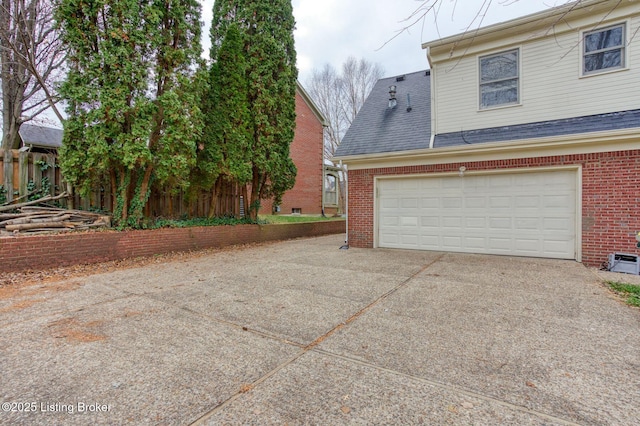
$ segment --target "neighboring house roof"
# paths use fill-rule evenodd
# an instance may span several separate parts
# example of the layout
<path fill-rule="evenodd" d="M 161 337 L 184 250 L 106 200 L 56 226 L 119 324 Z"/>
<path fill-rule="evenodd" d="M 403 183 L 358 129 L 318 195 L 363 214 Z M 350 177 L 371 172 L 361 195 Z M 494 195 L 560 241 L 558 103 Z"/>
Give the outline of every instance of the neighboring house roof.
<path fill-rule="evenodd" d="M 297 90 L 300 95 L 310 108 L 314 114 L 321 123 L 324 128 L 328 125 L 325 117 L 308 93 L 299 81 L 297 81 Z"/>
<path fill-rule="evenodd" d="M 537 138 L 623 129 L 640 127 L 640 109 L 609 113 L 523 124 L 438 134 L 435 137 L 433 148 L 439 148 L 471 144 L 494 142 L 501 142 L 532 138 Z"/>
<path fill-rule="evenodd" d="M 401 76 L 385 78 L 378 80 L 344 137 L 336 152 L 335 157 L 339 157 L 429 148 L 431 129 L 430 76 L 428 71 L 421 71 Z M 390 85 L 395 85 L 397 103 L 393 108 L 389 108 L 389 89 Z"/>
<path fill-rule="evenodd" d="M 61 148 L 63 137 L 63 130 L 55 128 L 41 126 L 29 124 L 22 124 L 19 131 L 19 135 L 22 140 L 24 146 L 32 146 L 53 149 Z"/>

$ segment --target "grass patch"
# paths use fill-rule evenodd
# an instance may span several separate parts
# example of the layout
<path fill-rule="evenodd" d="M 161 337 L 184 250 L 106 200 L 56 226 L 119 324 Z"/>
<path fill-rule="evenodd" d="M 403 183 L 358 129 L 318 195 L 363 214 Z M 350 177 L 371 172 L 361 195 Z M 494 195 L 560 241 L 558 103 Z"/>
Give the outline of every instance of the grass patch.
<path fill-rule="evenodd" d="M 333 217 L 311 216 L 306 216 L 272 215 L 260 215 L 258 218 L 266 223 L 275 224 L 290 223 L 313 222 L 324 221 L 341 220 L 345 219 L 342 217 Z"/>
<path fill-rule="evenodd" d="M 606 281 L 610 288 L 620 295 L 626 298 L 626 303 L 632 306 L 640 307 L 640 285 L 637 285 L 612 281 Z"/>

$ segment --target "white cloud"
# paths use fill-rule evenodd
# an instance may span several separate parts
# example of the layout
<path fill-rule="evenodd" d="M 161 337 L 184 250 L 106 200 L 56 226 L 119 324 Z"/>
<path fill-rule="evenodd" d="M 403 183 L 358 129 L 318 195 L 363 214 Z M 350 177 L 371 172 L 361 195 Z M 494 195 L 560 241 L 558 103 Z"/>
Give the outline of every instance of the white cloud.
<path fill-rule="evenodd" d="M 432 13 L 425 20 L 391 40 L 396 33 L 412 21 L 405 21 L 423 2 L 413 0 L 292 0 L 296 22 L 295 37 L 300 81 L 305 84 L 310 77 L 313 68 L 322 68 L 327 62 L 338 70 L 348 57 L 365 58 L 371 62 L 380 64 L 388 76 L 428 69 L 426 54 L 421 47 L 422 42 L 428 41 L 462 32 L 469 26 L 475 28 L 480 24 L 477 12 L 482 2 L 475 0 L 441 0 L 436 24 Z M 494 0 L 482 21 L 483 26 L 511 19 L 564 3 L 567 0 Z M 203 0 L 203 16 L 206 26 L 203 32 L 203 47 L 208 55 L 209 44 L 209 29 L 213 0 Z"/>

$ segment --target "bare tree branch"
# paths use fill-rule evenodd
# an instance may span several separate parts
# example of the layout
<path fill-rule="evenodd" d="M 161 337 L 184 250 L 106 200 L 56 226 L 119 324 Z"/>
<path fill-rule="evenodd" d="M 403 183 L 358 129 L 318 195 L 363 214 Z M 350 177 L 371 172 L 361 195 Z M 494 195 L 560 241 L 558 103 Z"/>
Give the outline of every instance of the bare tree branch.
<path fill-rule="evenodd" d="M 52 87 L 52 82 L 58 80 L 62 73 L 66 54 L 53 22 L 54 0 L 0 0 L 0 75 L 2 95 L 1 99 L 3 124 L 2 145 L 5 163 L 12 163 L 12 149 L 19 147 L 19 131 L 22 124 L 50 109 L 56 114 L 59 120 L 64 120 L 56 105 L 59 99 Z M 13 188 L 13 173 L 11 167 L 4 167 L 4 173 L 0 181 L 5 188 Z M 13 191 L 9 190 L 6 196 L 10 202 L 13 196 Z"/>
<path fill-rule="evenodd" d="M 325 117 L 328 123 L 328 127 L 325 131 L 325 158 L 332 158 L 341 140 L 375 84 L 382 76 L 384 70 L 377 64 L 372 64 L 364 59 L 358 60 L 351 56 L 344 62 L 340 75 L 331 65 L 326 64 L 322 70 L 313 70 L 312 79 L 307 83 L 307 88 L 311 97 Z"/>
<path fill-rule="evenodd" d="M 2 87 L 3 137 L 2 146 L 6 149 L 16 148 L 18 138 L 17 134 L 20 124 L 31 119 L 48 110 L 53 111 L 61 122 L 63 117 L 57 106 L 59 98 L 52 86 L 52 82 L 59 80 L 64 70 L 66 54 L 53 21 L 54 5 L 52 0 L 2 0 L 0 7 L 0 54 Z"/>

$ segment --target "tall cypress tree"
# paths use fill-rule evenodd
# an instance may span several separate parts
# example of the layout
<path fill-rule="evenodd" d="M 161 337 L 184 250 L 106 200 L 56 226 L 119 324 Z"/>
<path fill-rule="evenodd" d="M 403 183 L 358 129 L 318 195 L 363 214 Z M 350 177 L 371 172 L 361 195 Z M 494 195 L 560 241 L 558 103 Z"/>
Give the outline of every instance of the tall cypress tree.
<path fill-rule="evenodd" d="M 228 27 L 224 40 L 219 49 L 216 61 L 212 64 L 209 74 L 209 82 L 203 101 L 203 111 L 205 118 L 202 148 L 198 155 L 195 180 L 199 189 L 212 189 L 212 204 L 209 215 L 225 215 L 233 212 L 217 210 L 218 198 L 225 187 L 248 184 L 252 178 L 251 157 L 251 119 L 247 97 L 246 62 L 243 52 L 243 43 L 237 24 L 234 23 Z"/>
<path fill-rule="evenodd" d="M 242 41 L 242 51 L 245 58 L 246 98 L 250 119 L 250 142 L 249 146 L 251 173 L 250 217 L 256 219 L 261 199 L 273 198 L 276 204 L 280 202 L 283 193 L 294 186 L 296 169 L 290 157 L 289 148 L 294 136 L 295 126 L 295 98 L 297 74 L 293 32 L 295 27 L 291 0 L 250 0 L 244 1 L 216 0 L 213 7 L 213 19 L 211 33 L 211 57 L 218 62 L 229 27 L 234 24 L 238 27 Z"/>
<path fill-rule="evenodd" d="M 60 0 L 56 15 L 69 53 L 69 73 L 60 90 L 68 104 L 68 118 L 65 123 L 64 143 L 61 153 L 61 164 L 65 179 L 87 194 L 98 181 L 106 178 L 110 183 L 114 200 L 114 222 L 120 226 L 139 226 L 153 181 L 178 186 L 187 186 L 189 171 L 195 161 L 196 141 L 201 130 L 199 104 L 193 82 L 196 66 L 200 59 L 200 5 L 197 0 Z"/>

